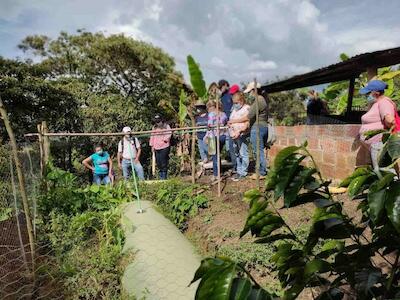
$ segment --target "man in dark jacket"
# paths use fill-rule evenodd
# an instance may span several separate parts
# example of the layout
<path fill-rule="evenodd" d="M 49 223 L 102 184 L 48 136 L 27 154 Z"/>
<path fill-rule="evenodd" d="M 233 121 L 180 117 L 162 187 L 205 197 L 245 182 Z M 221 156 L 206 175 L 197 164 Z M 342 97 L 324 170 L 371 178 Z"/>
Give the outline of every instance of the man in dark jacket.
<path fill-rule="evenodd" d="M 232 100 L 232 96 L 229 92 L 229 88 L 230 86 L 227 80 L 222 79 L 218 81 L 218 86 L 221 93 L 221 96 L 222 108 L 226 115 L 228 119 L 229 119 L 231 112 L 233 103 Z M 226 139 L 226 143 L 231 160 L 233 169 L 233 171 L 236 171 L 236 156 L 234 150 L 233 143 L 232 139 L 228 135 Z"/>

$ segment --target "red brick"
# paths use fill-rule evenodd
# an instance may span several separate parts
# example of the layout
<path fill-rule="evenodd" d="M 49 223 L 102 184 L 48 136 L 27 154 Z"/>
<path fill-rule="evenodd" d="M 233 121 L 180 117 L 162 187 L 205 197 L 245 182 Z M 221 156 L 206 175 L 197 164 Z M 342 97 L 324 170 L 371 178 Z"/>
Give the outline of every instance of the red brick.
<path fill-rule="evenodd" d="M 318 165 L 321 171 L 323 177 L 327 179 L 335 178 L 335 170 L 332 166 L 332 165 L 322 163 Z"/>
<path fill-rule="evenodd" d="M 296 145 L 296 139 L 291 137 L 289 138 L 288 139 L 288 145 L 292 146 L 295 145 Z"/>
<path fill-rule="evenodd" d="M 343 168 L 337 168 L 335 174 L 335 178 L 338 179 L 344 179 L 350 175 L 351 173 L 352 175 L 353 169 Z"/>
<path fill-rule="evenodd" d="M 286 135 L 289 136 L 293 136 L 294 135 L 293 128 L 292 126 L 287 126 L 286 129 Z"/>
<path fill-rule="evenodd" d="M 310 152 L 317 164 L 318 165 L 319 163 L 323 162 L 323 152 L 320 150 L 310 150 Z"/>
<path fill-rule="evenodd" d="M 296 137 L 303 135 L 304 130 L 303 126 L 295 126 L 293 127 L 293 131 L 295 135 L 296 136 L 298 136 Z"/>
<path fill-rule="evenodd" d="M 334 165 L 336 161 L 335 153 L 331 152 L 323 152 L 323 163 L 330 164 L 330 165 Z"/>
<path fill-rule="evenodd" d="M 328 137 L 320 140 L 320 145 L 323 152 L 335 152 L 336 150 L 336 144 L 335 146 L 336 142 Z"/>
<path fill-rule="evenodd" d="M 285 128 L 287 127 L 285 126 L 276 126 L 276 132 L 278 136 L 283 135 L 287 134 L 286 133 Z"/>
<path fill-rule="evenodd" d="M 345 135 L 350 138 L 354 138 L 358 137 L 360 128 L 360 125 L 346 125 L 345 128 Z"/>
<path fill-rule="evenodd" d="M 287 138 L 286 137 L 282 137 L 280 138 L 279 139 L 279 145 L 286 146 L 288 145 Z"/>
<path fill-rule="evenodd" d="M 352 146 L 353 142 L 349 140 L 345 140 L 341 139 L 336 142 L 336 151 L 342 153 L 350 154 L 351 150 L 352 150 Z"/>
<path fill-rule="evenodd" d="M 308 140 L 308 149 L 312 150 L 315 149 L 319 149 L 319 142 L 318 138 L 314 137 L 310 137 L 306 140 Z"/>
<path fill-rule="evenodd" d="M 336 156 L 336 167 L 341 169 L 345 169 L 352 168 L 352 166 L 347 160 L 347 155 L 343 153 L 337 153 Z"/>

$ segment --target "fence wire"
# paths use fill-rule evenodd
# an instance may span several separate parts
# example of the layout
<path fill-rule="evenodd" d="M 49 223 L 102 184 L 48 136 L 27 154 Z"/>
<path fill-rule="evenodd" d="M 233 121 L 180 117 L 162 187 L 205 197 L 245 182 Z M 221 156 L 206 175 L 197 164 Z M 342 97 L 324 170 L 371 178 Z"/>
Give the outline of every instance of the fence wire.
<path fill-rule="evenodd" d="M 28 235 L 26 220 L 22 207 L 14 163 L 9 145 L 0 145 L 0 299 L 64 299 L 61 282 L 57 276 L 57 264 L 50 252 L 51 248 L 38 237 L 36 230 L 37 201 L 40 173 L 39 150 L 32 147 L 20 147 L 24 150 L 18 152 L 26 182 L 26 186 L 34 229 L 36 249 L 35 255 L 32 256 Z"/>

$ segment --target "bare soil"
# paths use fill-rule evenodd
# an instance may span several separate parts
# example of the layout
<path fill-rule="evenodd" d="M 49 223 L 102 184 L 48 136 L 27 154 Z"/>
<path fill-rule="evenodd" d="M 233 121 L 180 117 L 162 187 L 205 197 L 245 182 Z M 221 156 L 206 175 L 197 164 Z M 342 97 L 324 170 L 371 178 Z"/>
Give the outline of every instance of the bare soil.
<path fill-rule="evenodd" d="M 248 211 L 248 204 L 242 201 L 243 193 L 252 188 L 256 188 L 256 180 L 247 179 L 237 182 L 228 179 L 222 184 L 223 190 L 221 198 L 217 198 L 217 185 L 212 185 L 206 193 L 210 200 L 208 208 L 203 210 L 196 216 L 190 220 L 185 234 L 195 245 L 202 256 L 215 256 L 220 248 L 229 245 L 233 246 L 238 245 L 244 241 L 252 241 L 252 237 L 248 234 L 239 240 L 239 234 L 244 226 Z M 315 207 L 312 203 L 288 209 L 282 208 L 284 203 L 278 202 L 276 206 L 282 216 L 291 227 L 295 229 L 306 224 L 310 224 L 310 220 Z M 272 281 L 277 285 L 277 281 L 267 268 L 258 266 L 250 266 L 250 272 L 257 282 L 263 286 L 271 286 Z M 359 202 L 349 200 L 346 195 L 338 195 L 336 199 L 343 203 L 345 211 L 352 217 L 360 218 L 356 209 Z M 312 299 L 311 291 L 304 291 L 297 299 Z M 208 184 L 208 178 L 206 177 L 200 181 L 204 184 Z"/>

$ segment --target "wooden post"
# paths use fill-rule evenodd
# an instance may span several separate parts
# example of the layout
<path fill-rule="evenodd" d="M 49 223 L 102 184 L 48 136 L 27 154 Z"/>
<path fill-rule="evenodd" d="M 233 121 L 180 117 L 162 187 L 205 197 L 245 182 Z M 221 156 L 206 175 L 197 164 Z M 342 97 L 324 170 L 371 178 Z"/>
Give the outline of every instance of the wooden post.
<path fill-rule="evenodd" d="M 193 130 L 191 136 L 191 181 L 193 185 L 195 182 L 195 173 L 196 175 L 195 168 L 196 164 L 195 163 L 195 155 L 196 145 L 195 134 L 195 130 Z M 195 117 L 191 114 L 189 114 L 192 124 L 192 128 L 196 126 Z"/>
<path fill-rule="evenodd" d="M 32 224 L 29 205 L 25 185 L 25 179 L 24 174 L 22 170 L 21 163 L 18 156 L 18 149 L 15 137 L 13 130 L 9 121 L 7 112 L 3 104 L 1 97 L 0 98 L 0 115 L 2 116 L 8 136 L 9 136 L 16 168 L 19 185 L 20 192 L 22 200 L 26 222 L 30 246 L 32 262 L 32 271 L 34 274 L 35 266 L 34 268 L 35 262 L 35 244 Z"/>
<path fill-rule="evenodd" d="M 348 95 L 347 103 L 346 118 L 347 119 L 349 118 L 351 113 L 353 100 L 354 91 L 355 81 L 355 77 L 352 77 L 350 80 L 349 84 Z"/>
<path fill-rule="evenodd" d="M 368 81 L 372 80 L 376 75 L 377 77 L 377 68 L 375 67 L 370 67 L 368 68 L 367 69 L 367 77 Z"/>
<path fill-rule="evenodd" d="M 49 137 L 45 135 L 48 133 L 47 121 L 42 121 L 42 125 L 43 141 L 44 159 L 44 169 L 45 171 L 50 158 L 50 146 Z"/>
<path fill-rule="evenodd" d="M 40 163 L 41 177 L 43 178 L 45 174 L 45 164 L 44 153 L 43 136 L 42 125 L 40 124 L 37 125 L 38 131 L 38 139 L 39 145 L 40 159 Z"/>
<path fill-rule="evenodd" d="M 255 95 L 256 113 L 256 122 L 257 126 L 256 131 L 256 179 L 257 189 L 260 189 L 260 135 L 259 116 L 259 104 L 258 100 L 257 81 L 255 77 L 254 79 L 254 91 Z"/>
<path fill-rule="evenodd" d="M 216 99 L 217 121 L 217 125 L 216 129 L 217 135 L 216 139 L 216 143 L 217 167 L 217 181 L 218 197 L 221 197 L 221 170 L 220 151 L 220 123 L 219 104 L 219 99 L 217 95 L 216 94 Z"/>

